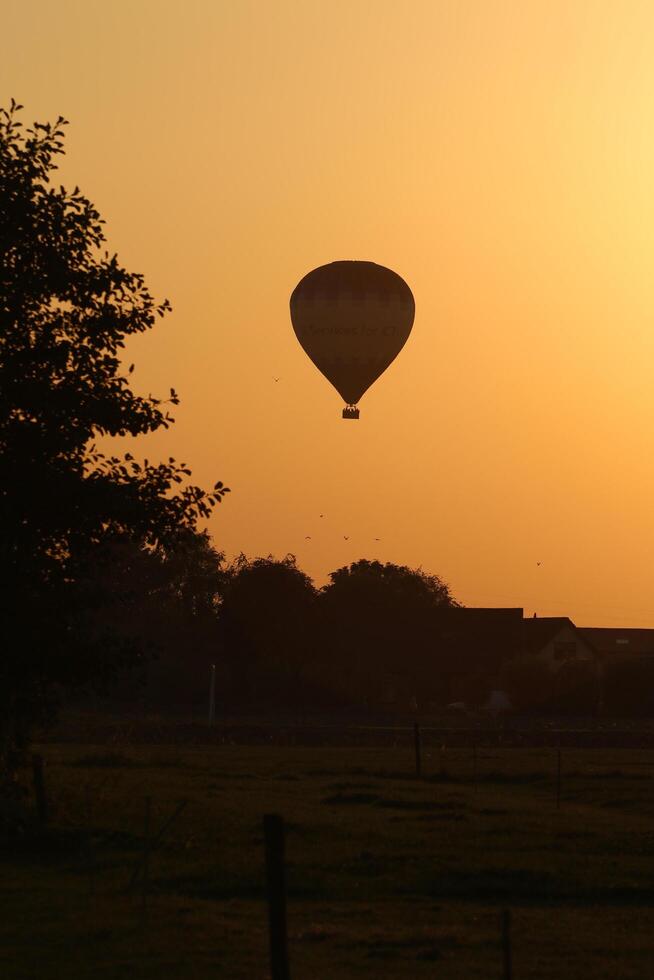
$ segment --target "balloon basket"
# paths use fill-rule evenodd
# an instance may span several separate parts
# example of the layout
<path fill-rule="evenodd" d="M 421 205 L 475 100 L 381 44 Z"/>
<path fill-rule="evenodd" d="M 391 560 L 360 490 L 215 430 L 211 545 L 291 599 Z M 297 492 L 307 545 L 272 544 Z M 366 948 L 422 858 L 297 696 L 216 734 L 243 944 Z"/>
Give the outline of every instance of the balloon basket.
<path fill-rule="evenodd" d="M 343 419 L 359 419 L 359 409 L 353 406 L 348 406 L 343 409 L 342 415 Z"/>

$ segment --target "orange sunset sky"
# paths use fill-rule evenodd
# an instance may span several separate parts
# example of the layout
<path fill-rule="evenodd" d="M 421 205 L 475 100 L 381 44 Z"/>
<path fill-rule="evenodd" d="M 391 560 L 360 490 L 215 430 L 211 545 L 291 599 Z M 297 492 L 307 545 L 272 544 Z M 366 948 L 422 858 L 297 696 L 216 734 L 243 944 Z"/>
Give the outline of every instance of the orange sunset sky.
<path fill-rule="evenodd" d="M 81 187 L 106 219 L 109 246 L 129 269 L 143 272 L 155 296 L 170 298 L 175 312 L 127 349 L 137 391 L 165 395 L 172 384 L 182 396 L 175 426 L 124 449 L 187 461 L 200 485 L 222 480 L 233 490 L 209 525 L 216 545 L 230 555 L 293 554 L 320 585 L 331 570 L 361 557 L 410 564 L 442 576 L 465 605 L 523 605 L 527 614 L 568 615 L 579 625 L 654 626 L 652 578 L 654 527 L 654 4 L 649 0 L 195 0 L 4 0 L 0 91 L 25 105 L 24 120 L 70 119 L 60 181 Z M 408 282 L 417 301 L 414 330 L 402 353 L 362 400 L 360 422 L 341 420 L 342 401 L 305 355 L 292 332 L 287 299 L 299 279 L 315 266 L 338 259 L 365 259 L 389 266 Z"/>

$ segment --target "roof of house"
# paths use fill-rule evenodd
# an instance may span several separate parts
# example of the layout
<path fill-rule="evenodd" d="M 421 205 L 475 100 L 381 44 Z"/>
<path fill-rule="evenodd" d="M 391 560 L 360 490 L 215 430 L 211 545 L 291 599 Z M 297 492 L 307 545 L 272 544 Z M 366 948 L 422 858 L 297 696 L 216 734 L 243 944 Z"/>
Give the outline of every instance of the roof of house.
<path fill-rule="evenodd" d="M 567 617 L 535 617 L 524 619 L 522 625 L 522 649 L 525 654 L 536 654 L 549 644 L 561 630 L 567 627 L 576 630 L 574 623 Z"/>
<path fill-rule="evenodd" d="M 581 627 L 577 629 L 589 643 L 600 653 L 630 655 L 654 655 L 654 629 L 618 628 L 599 628 Z"/>

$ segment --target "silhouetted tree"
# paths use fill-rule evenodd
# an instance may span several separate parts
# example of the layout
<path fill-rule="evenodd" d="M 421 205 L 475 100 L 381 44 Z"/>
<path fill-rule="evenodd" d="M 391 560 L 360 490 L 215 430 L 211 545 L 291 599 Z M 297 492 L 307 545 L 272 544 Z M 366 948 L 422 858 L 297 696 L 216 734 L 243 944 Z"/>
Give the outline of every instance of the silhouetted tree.
<path fill-rule="evenodd" d="M 331 664 L 333 681 L 344 699 L 377 701 L 389 697 L 430 699 L 440 694 L 441 684 L 439 661 L 441 619 L 439 613 L 456 605 L 446 584 L 437 576 L 404 566 L 363 559 L 330 573 L 330 583 L 322 590 L 320 598 L 322 633 L 325 645 L 324 662 Z"/>
<path fill-rule="evenodd" d="M 272 557 L 251 559 L 241 554 L 228 570 L 228 578 L 219 612 L 221 644 L 230 677 L 231 696 L 236 700 L 266 708 L 300 702 L 307 698 L 316 641 L 315 626 L 315 609 L 316 591 L 310 578 L 297 567 L 295 556 L 289 555 L 279 561 Z"/>
<path fill-rule="evenodd" d="M 157 305 L 140 275 L 126 271 L 104 247 L 103 223 L 94 207 L 76 187 L 71 193 L 50 183 L 57 156 L 63 152 L 63 119 L 23 129 L 17 114 L 21 108 L 13 102 L 0 112 L 0 620 L 3 632 L 0 671 L 0 769 L 7 774 L 16 746 L 28 737 L 32 724 L 44 716 L 54 683 L 67 685 L 89 680 L 98 670 L 97 653 L 84 627 L 89 596 L 84 580 L 90 565 L 110 541 L 131 539 L 146 551 L 171 546 L 181 531 L 193 529 L 227 490 L 220 482 L 208 493 L 185 482 L 190 472 L 184 464 L 137 462 L 131 455 L 106 457 L 92 446 L 96 436 L 134 436 L 167 427 L 172 421 L 165 406 L 179 401 L 173 388 L 166 400 L 135 395 L 119 359 L 127 337 L 149 330 L 170 308 L 167 301 Z"/>
<path fill-rule="evenodd" d="M 209 665 L 217 660 L 218 631 L 217 612 L 226 580 L 222 554 L 212 546 L 207 533 L 187 529 L 177 535 L 174 541 L 154 549 L 145 549 L 129 538 L 110 542 L 85 576 L 89 597 L 86 619 L 88 633 L 95 651 L 111 651 L 108 661 L 113 668 L 122 660 L 130 667 L 140 665 L 140 669 L 110 674 L 103 687 L 112 700 L 125 702 L 144 701 L 149 708 L 178 710 L 195 707 L 206 700 Z"/>
<path fill-rule="evenodd" d="M 218 612 L 230 577 L 223 565 L 224 556 L 213 547 L 206 532 L 200 534 L 189 531 L 164 552 L 163 570 L 165 585 L 157 600 L 154 612 L 160 608 L 163 614 L 153 620 L 151 634 L 156 656 L 148 662 L 146 693 L 148 706 L 175 710 L 206 705 L 209 665 L 219 660 Z"/>

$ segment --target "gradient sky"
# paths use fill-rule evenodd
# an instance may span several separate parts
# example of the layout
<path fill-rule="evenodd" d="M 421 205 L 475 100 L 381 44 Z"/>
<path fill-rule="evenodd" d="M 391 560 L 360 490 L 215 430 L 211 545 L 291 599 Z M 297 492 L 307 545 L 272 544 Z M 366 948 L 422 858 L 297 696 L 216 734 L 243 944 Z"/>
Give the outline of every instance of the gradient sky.
<path fill-rule="evenodd" d="M 61 182 L 79 185 L 106 219 L 109 245 L 131 271 L 142 271 L 156 296 L 171 299 L 175 313 L 129 347 L 136 389 L 164 395 L 172 384 L 183 398 L 174 428 L 124 447 L 148 456 L 183 458 L 201 485 L 221 479 L 233 489 L 210 526 L 217 547 L 232 555 L 294 554 L 320 585 L 330 570 L 363 556 L 419 566 L 446 579 L 458 599 L 468 605 L 523 605 L 527 614 L 568 615 L 580 625 L 654 626 L 652 575 L 654 531 L 654 275 L 654 4 L 647 0 L 333 0 L 4 0 L 0 94 L 25 104 L 25 120 L 70 119 Z M 359 423 L 341 420 L 341 400 L 300 349 L 291 328 L 287 299 L 299 279 L 313 267 L 336 259 L 366 259 L 391 267 L 409 283 L 416 299 L 416 323 L 406 348 L 362 400 Z"/>

